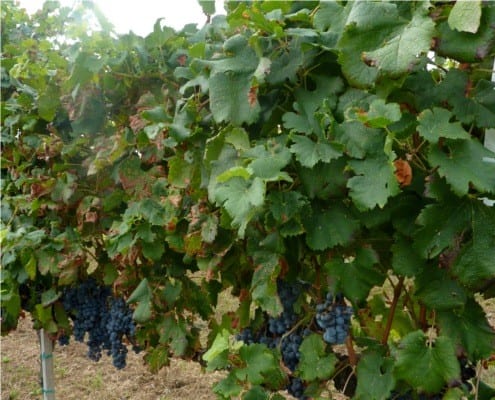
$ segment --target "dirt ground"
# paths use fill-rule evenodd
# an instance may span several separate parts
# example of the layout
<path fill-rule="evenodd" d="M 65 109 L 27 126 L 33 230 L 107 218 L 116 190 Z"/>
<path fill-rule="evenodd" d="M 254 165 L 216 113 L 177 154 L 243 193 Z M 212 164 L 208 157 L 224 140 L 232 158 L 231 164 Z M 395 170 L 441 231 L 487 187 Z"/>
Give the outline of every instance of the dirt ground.
<path fill-rule="evenodd" d="M 85 399 L 98 400 L 164 400 L 181 399 L 208 400 L 216 398 L 211 391 L 211 385 L 222 377 L 220 373 L 202 373 L 198 363 L 173 360 L 170 367 L 163 369 L 156 374 L 150 373 L 142 361 L 142 354 L 128 353 L 127 366 L 122 370 L 115 369 L 111 362 L 111 358 L 104 355 L 99 362 L 93 362 L 86 357 L 87 345 L 72 341 L 69 346 L 56 346 L 54 350 L 54 362 L 56 393 L 57 400 L 81 400 Z M 28 317 L 20 322 L 18 329 L 1 340 L 1 370 L 2 400 L 27 400 L 40 399 L 42 395 L 39 382 L 40 364 L 39 341 Z"/>
<path fill-rule="evenodd" d="M 142 356 L 129 351 L 126 369 L 118 370 L 112 366 L 110 357 L 104 356 L 96 363 L 86 357 L 87 345 L 72 340 L 70 346 L 56 346 L 54 352 L 56 395 L 57 400 L 184 400 L 212 400 L 217 398 L 211 391 L 211 386 L 222 377 L 222 372 L 203 373 L 198 363 L 177 360 L 173 360 L 170 366 L 152 375 L 142 361 Z M 40 358 L 38 338 L 29 318 L 21 320 L 18 329 L 5 337 L 1 338 L 1 400 L 33 400 L 42 398 L 39 376 L 40 370 Z M 483 371 L 484 380 L 495 386 L 495 365 Z M 495 301 L 487 306 L 487 313 L 491 324 L 495 326 Z M 333 398 L 344 399 L 345 397 L 338 394 Z"/>

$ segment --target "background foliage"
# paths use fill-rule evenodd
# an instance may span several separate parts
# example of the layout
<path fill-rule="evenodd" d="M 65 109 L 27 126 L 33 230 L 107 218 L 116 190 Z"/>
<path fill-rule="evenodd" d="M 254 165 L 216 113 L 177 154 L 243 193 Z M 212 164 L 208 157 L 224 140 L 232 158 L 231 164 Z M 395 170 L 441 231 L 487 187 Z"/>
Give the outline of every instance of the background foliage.
<path fill-rule="evenodd" d="M 205 27 L 186 26 L 179 33 L 156 22 L 153 32 L 144 38 L 131 34 L 117 36 L 95 6 L 67 9 L 49 1 L 39 13 L 29 16 L 14 4 L 2 4 L 2 138 L 1 270 L 2 334 L 13 330 L 23 309 L 32 313 L 36 328 L 43 327 L 56 336 L 72 329 L 60 299 L 63 290 L 91 276 L 129 299 L 138 328 L 135 339 L 153 371 L 167 364 L 170 356 L 199 359 L 203 353 L 209 369 L 229 367 L 228 377 L 214 388 L 219 397 L 274 398 L 286 386 L 289 372 L 280 362 L 280 351 L 260 344 L 242 345 L 232 335 L 282 311 L 276 280 L 305 284 L 296 304 L 302 324 L 314 331 L 301 345 L 301 362 L 294 374 L 303 379 L 308 397 L 324 396 L 328 382 L 354 381 L 347 393 L 358 399 L 387 399 L 407 391 L 450 398 L 492 398 L 494 391 L 479 381 L 474 395 L 462 381 L 462 368 L 493 356 L 495 336 L 478 301 L 495 296 L 495 209 L 486 202 L 495 195 L 495 155 L 483 146 L 485 129 L 495 127 L 495 90 L 490 78 L 495 42 L 495 6 L 478 2 L 226 2 L 227 16 L 214 17 Z M 343 351 L 324 343 L 314 322 L 315 307 L 329 292 L 342 293 L 354 309 L 352 332 Z M 227 290 L 240 301 L 237 311 L 216 317 L 219 294 Z M 201 340 L 200 320 L 208 323 L 208 339 Z M 212 14 L 211 3 L 201 2 L 205 11 Z"/>

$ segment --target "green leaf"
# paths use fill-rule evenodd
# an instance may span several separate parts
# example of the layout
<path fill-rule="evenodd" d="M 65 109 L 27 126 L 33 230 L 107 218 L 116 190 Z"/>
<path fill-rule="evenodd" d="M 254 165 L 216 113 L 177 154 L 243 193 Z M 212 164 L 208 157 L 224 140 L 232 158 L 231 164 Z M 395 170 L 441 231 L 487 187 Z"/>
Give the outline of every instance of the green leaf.
<path fill-rule="evenodd" d="M 254 256 L 255 268 L 251 284 L 252 298 L 255 303 L 271 315 L 279 315 L 283 310 L 277 294 L 277 278 L 280 272 L 279 257 L 274 253 L 263 251 L 258 251 Z"/>
<path fill-rule="evenodd" d="M 51 305 L 60 298 L 61 294 L 56 292 L 55 288 L 50 288 L 42 293 L 41 296 L 41 303 L 43 307 L 47 307 Z"/>
<path fill-rule="evenodd" d="M 269 140 L 264 144 L 258 145 L 245 152 L 244 157 L 253 158 L 253 162 L 249 163 L 248 168 L 257 176 L 267 181 L 285 180 L 291 182 L 292 180 L 288 174 L 281 170 L 288 165 L 292 159 L 292 156 L 289 150 L 286 146 L 286 137 L 284 136 L 275 139 Z"/>
<path fill-rule="evenodd" d="M 464 308 L 453 310 L 445 310 L 437 313 L 438 322 L 442 333 L 452 339 L 455 344 L 463 347 L 466 351 L 470 359 L 478 360 L 489 357 L 495 347 L 495 332 L 488 322 L 487 317 L 482 307 L 473 299 L 468 299 Z"/>
<path fill-rule="evenodd" d="M 269 394 L 263 387 L 259 386 L 253 386 L 249 391 L 245 393 L 242 397 L 243 400 L 269 400 L 270 398 Z"/>
<path fill-rule="evenodd" d="M 312 250 L 321 251 L 335 246 L 348 244 L 352 239 L 354 234 L 359 227 L 359 223 L 355 220 L 347 209 L 341 205 L 336 204 L 327 209 L 317 206 L 312 207 L 312 211 L 303 216 L 303 223 L 306 230 L 306 242 Z"/>
<path fill-rule="evenodd" d="M 135 309 L 133 314 L 133 318 L 136 322 L 141 323 L 148 321 L 151 317 L 151 309 L 152 293 L 147 278 L 144 278 L 129 297 L 127 301 L 130 304 L 134 303 L 138 303 Z"/>
<path fill-rule="evenodd" d="M 234 371 L 231 371 L 228 376 L 217 383 L 213 387 L 213 391 L 217 394 L 221 396 L 226 399 L 236 398 L 240 393 L 243 388 L 243 385 L 239 383 L 237 379 Z"/>
<path fill-rule="evenodd" d="M 438 336 L 432 344 L 427 342 L 428 339 L 422 331 L 413 331 L 403 338 L 395 353 L 396 362 L 394 374 L 397 379 L 405 381 L 413 387 L 419 390 L 423 390 L 429 393 L 438 393 L 446 383 L 460 378 L 460 369 L 456 354 L 456 349 L 454 344 L 448 336 Z"/>
<path fill-rule="evenodd" d="M 312 334 L 304 339 L 299 349 L 300 355 L 300 360 L 297 369 L 300 377 L 305 381 L 322 380 L 326 380 L 331 377 L 334 371 L 337 358 L 334 353 L 327 354 L 326 350 L 326 346 L 320 335 Z"/>
<path fill-rule="evenodd" d="M 308 135 L 314 133 L 321 137 L 329 122 L 329 116 L 330 112 L 329 108 L 333 108 L 337 102 L 337 94 L 343 90 L 344 85 L 341 77 L 313 76 L 316 88 L 315 90 L 310 91 L 299 88 L 295 90 L 295 94 L 296 101 L 293 105 L 295 112 L 286 112 L 282 117 L 285 128 Z M 320 108 L 324 118 L 319 117 L 317 112 Z"/>
<path fill-rule="evenodd" d="M 245 362 L 246 366 L 235 371 L 235 375 L 239 380 L 246 381 L 254 385 L 260 385 L 270 378 L 273 373 L 277 370 L 279 370 L 279 366 L 278 362 L 271 351 L 266 346 L 259 344 L 253 344 L 251 345 L 242 347 L 239 352 L 241 359 Z"/>
<path fill-rule="evenodd" d="M 203 354 L 202 358 L 206 361 L 208 365 L 207 370 L 212 371 L 216 369 L 222 369 L 228 366 L 229 362 L 228 357 L 229 352 L 230 334 L 227 330 L 223 329 L 222 331 L 218 333 L 209 349 Z"/>
<path fill-rule="evenodd" d="M 465 289 L 460 285 L 458 281 L 451 278 L 444 269 L 442 270 L 435 266 L 431 266 L 422 271 L 424 272 L 415 276 L 417 285 L 415 294 L 420 300 L 424 304 L 430 309 L 441 310 L 463 307 L 467 300 L 467 294 Z"/>
<path fill-rule="evenodd" d="M 378 255 L 372 248 L 366 247 L 361 247 L 356 250 L 355 254 L 344 257 L 335 257 L 325 264 L 325 269 L 331 278 L 336 283 L 337 291 L 343 292 L 345 296 L 354 303 L 358 303 L 366 299 L 372 287 L 380 284 L 385 280 L 385 275 L 377 268 L 378 264 Z"/>
<path fill-rule="evenodd" d="M 209 15 L 214 15 L 215 13 L 215 1 L 213 0 L 198 0 L 198 2 L 200 5 L 202 9 L 204 14 Z"/>
<path fill-rule="evenodd" d="M 453 69 L 448 72 L 443 80 L 437 87 L 436 96 L 439 102 L 444 102 L 450 104 L 453 112 L 458 120 L 467 125 L 473 124 L 481 128 L 489 128 L 495 126 L 495 83 L 487 80 L 481 79 L 466 97 L 466 90 L 471 84 L 471 78 L 465 71 L 461 71 L 457 69 Z M 493 24 L 495 24 L 495 7 L 492 7 L 494 13 L 493 20 Z M 495 34 L 495 30 L 491 29 Z"/>
<path fill-rule="evenodd" d="M 357 175 L 348 180 L 347 186 L 350 190 L 350 195 L 357 208 L 361 210 L 373 209 L 377 205 L 383 209 L 389 198 L 399 193 L 400 189 L 395 174 L 395 169 L 392 162 L 384 156 L 380 156 L 373 158 L 368 158 L 364 160 L 352 160 L 348 163 Z"/>
<path fill-rule="evenodd" d="M 346 121 L 336 127 L 336 139 L 345 145 L 345 150 L 348 155 L 354 158 L 362 159 L 368 154 L 378 154 L 383 151 L 385 139 L 385 135 L 383 130 L 368 127 L 357 121 Z"/>
<path fill-rule="evenodd" d="M 391 358 L 385 357 L 375 352 L 366 352 L 361 357 L 357 366 L 357 382 L 355 400 L 385 400 L 390 398 L 390 394 L 395 385 L 395 379 L 393 374 L 394 362 Z"/>
<path fill-rule="evenodd" d="M 439 55 L 455 59 L 462 62 L 478 62 L 486 58 L 493 50 L 495 43 L 495 32 L 493 29 L 493 24 L 495 20 L 495 7 L 481 7 L 481 17 L 479 20 L 476 33 L 455 30 L 451 28 L 448 20 L 444 20 L 437 24 L 438 37 L 436 50 Z M 466 25 L 462 28 L 467 28 L 469 24 L 472 30 L 475 26 L 476 12 L 465 19 Z M 465 3 L 467 5 L 457 7 L 470 7 L 467 3 L 474 3 L 471 7 L 476 7 L 475 5 L 478 1 L 466 2 L 462 1 L 456 2 L 456 5 L 460 3 Z"/>
<path fill-rule="evenodd" d="M 478 287 L 483 286 L 486 281 L 495 276 L 495 237 L 495 207 L 487 207 L 480 202 L 474 204 L 471 210 L 471 217 L 470 226 L 472 230 L 472 237 L 462 250 L 452 267 L 452 271 L 464 285 L 471 287 Z"/>
<path fill-rule="evenodd" d="M 481 0 L 473 0 L 469 1 L 457 1 L 451 11 L 448 18 L 448 23 L 451 29 L 454 29 L 465 32 L 476 33 L 480 25 L 482 10 Z"/>
<path fill-rule="evenodd" d="M 235 166 L 220 174 L 216 177 L 217 182 L 222 183 L 226 182 L 235 177 L 238 177 L 243 179 L 247 181 L 251 176 L 252 174 L 253 173 L 246 168 L 241 166 Z"/>
<path fill-rule="evenodd" d="M 316 197 L 325 200 L 331 197 L 343 197 L 347 192 L 346 183 L 347 185 L 347 174 L 345 170 L 347 166 L 347 162 L 346 158 L 342 157 L 336 160 L 333 160 L 329 163 L 318 163 L 312 168 L 307 168 L 301 167 L 298 171 L 299 177 L 303 186 L 305 194 L 310 198 L 314 198 Z"/>
<path fill-rule="evenodd" d="M 358 119 L 364 124 L 369 127 L 374 128 L 384 128 L 391 124 L 391 123 L 399 121 L 401 118 L 401 113 L 399 104 L 395 103 L 385 103 L 385 100 L 381 99 L 376 99 L 371 102 L 368 113 L 358 113 Z"/>
<path fill-rule="evenodd" d="M 447 248 L 454 245 L 456 239 L 465 228 L 469 226 L 469 220 L 471 213 L 471 204 L 467 201 L 457 201 L 452 199 L 451 201 L 435 204 L 427 205 L 421 212 L 417 219 L 417 223 L 422 226 L 414 235 L 414 245 L 424 258 L 434 258 Z"/>
<path fill-rule="evenodd" d="M 445 178 L 452 188 L 455 193 L 460 196 L 467 194 L 471 186 L 482 192 L 489 193 L 495 193 L 495 163 L 489 162 L 488 158 L 494 158 L 495 154 L 487 149 L 480 143 L 476 140 L 449 141 L 446 145 L 446 149 L 443 149 L 438 146 L 431 146 L 428 156 L 428 160 L 432 166 L 439 168 L 439 175 Z M 458 168 L 461 164 L 462 168 Z"/>
<path fill-rule="evenodd" d="M 176 356 L 184 355 L 186 351 L 188 346 L 187 335 L 187 328 L 185 323 L 183 319 L 176 319 L 171 316 L 166 316 L 163 323 L 159 328 L 160 332 L 160 343 L 169 343 L 171 349 Z"/>
<path fill-rule="evenodd" d="M 451 112 L 445 109 L 436 107 L 431 110 L 426 110 L 420 113 L 417 119 L 419 123 L 417 130 L 421 136 L 422 136 L 431 143 L 437 143 L 440 137 L 452 139 L 469 139 L 470 137 L 469 133 L 465 131 L 460 122 L 449 122 L 453 115 Z"/>
<path fill-rule="evenodd" d="M 263 181 L 259 178 L 255 178 L 251 181 L 247 181 L 243 178 L 235 177 L 216 187 L 214 194 L 216 202 L 222 204 L 233 219 L 232 225 L 239 228 L 239 235 L 243 236 L 248 223 L 257 212 L 257 208 L 263 205 L 265 193 L 265 186 Z"/>
<path fill-rule="evenodd" d="M 381 47 L 373 51 L 364 52 L 363 56 L 366 61 L 375 66 L 380 70 L 395 75 L 409 71 L 414 64 L 418 62 L 418 55 L 426 53 L 430 48 L 431 41 L 435 32 L 435 24 L 428 14 L 428 7 L 425 5 L 424 7 L 418 6 L 412 19 L 388 36 Z"/>
<path fill-rule="evenodd" d="M 253 100 L 251 97 L 252 83 L 251 74 L 229 72 L 223 73 L 217 73 L 210 77 L 209 87 L 210 89 L 210 104 L 212 112 L 216 122 L 229 122 L 235 125 L 240 125 L 244 123 L 250 124 L 255 122 L 258 118 L 260 111 L 260 106 L 257 97 Z"/>
<path fill-rule="evenodd" d="M 170 219 L 168 211 L 166 207 L 155 200 L 151 198 L 146 198 L 139 203 L 139 211 L 144 218 L 152 225 L 157 226 L 162 226 L 166 224 Z"/>
<path fill-rule="evenodd" d="M 337 144 L 320 140 L 315 142 L 306 136 L 294 135 L 291 140 L 295 143 L 290 147 L 290 151 L 295 154 L 297 160 L 305 167 L 311 168 L 320 161 L 327 163 L 334 159 L 339 158 L 342 154 L 342 149 Z"/>
<path fill-rule="evenodd" d="M 413 277 L 418 274 L 425 266 L 425 262 L 424 260 L 412 245 L 411 241 L 404 237 L 400 236 L 394 240 L 394 243 L 391 248 L 392 252 L 392 269 L 398 274 L 404 276 Z"/>
<path fill-rule="evenodd" d="M 38 98 L 38 112 L 39 116 L 45 120 L 50 122 L 54 120 L 57 110 L 60 105 L 59 93 L 54 89 L 50 88 L 49 90 L 41 94 Z"/>

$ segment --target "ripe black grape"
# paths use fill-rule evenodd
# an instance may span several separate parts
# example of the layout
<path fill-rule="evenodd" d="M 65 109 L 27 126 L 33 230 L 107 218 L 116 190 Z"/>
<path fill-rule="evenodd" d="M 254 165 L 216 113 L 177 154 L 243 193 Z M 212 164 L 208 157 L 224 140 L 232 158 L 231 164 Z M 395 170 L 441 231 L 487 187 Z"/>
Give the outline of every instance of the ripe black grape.
<path fill-rule="evenodd" d="M 342 295 L 337 295 L 334 301 L 333 294 L 327 294 L 325 302 L 316 306 L 316 322 L 319 327 L 324 330 L 323 339 L 330 344 L 343 344 L 347 336 L 350 325 L 352 313 L 352 307 L 345 305 Z"/>
<path fill-rule="evenodd" d="M 78 286 L 68 288 L 63 292 L 62 303 L 73 322 L 73 335 L 77 341 L 83 342 L 87 333 L 88 357 L 97 362 L 101 357 L 102 351 L 106 350 L 108 354 L 112 356 L 114 366 L 119 369 L 125 367 L 126 361 L 127 348 L 122 341 L 124 336 L 131 337 L 135 335 L 135 326 L 132 320 L 132 312 L 122 298 L 113 298 L 109 286 L 99 286 L 95 280 L 91 278 L 81 282 Z M 59 340 L 60 344 L 68 343 L 67 335 L 62 335 Z"/>

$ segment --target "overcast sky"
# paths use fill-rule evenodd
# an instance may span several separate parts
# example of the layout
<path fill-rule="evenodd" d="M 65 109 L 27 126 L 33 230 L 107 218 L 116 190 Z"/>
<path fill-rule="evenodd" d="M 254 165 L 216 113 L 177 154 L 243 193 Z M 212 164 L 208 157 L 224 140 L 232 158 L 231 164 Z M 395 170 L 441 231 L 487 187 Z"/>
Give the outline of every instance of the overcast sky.
<path fill-rule="evenodd" d="M 100 9 L 114 26 L 117 33 L 127 33 L 130 29 L 137 34 L 144 36 L 151 32 L 154 24 L 157 19 L 163 17 L 164 19 L 163 24 L 178 29 L 189 23 L 197 23 L 200 27 L 205 23 L 206 19 L 197 0 L 94 0 Z M 26 8 L 29 13 L 33 13 L 42 7 L 45 0 L 18 0 L 22 7 Z M 215 0 L 217 13 L 223 14 L 223 0 Z M 82 0 L 59 0 L 62 5 L 71 6 L 75 3 Z"/>

